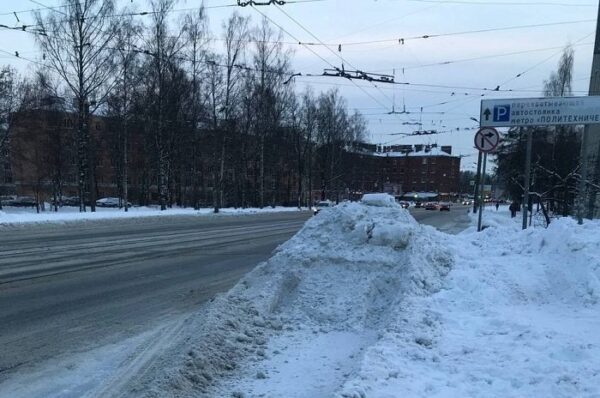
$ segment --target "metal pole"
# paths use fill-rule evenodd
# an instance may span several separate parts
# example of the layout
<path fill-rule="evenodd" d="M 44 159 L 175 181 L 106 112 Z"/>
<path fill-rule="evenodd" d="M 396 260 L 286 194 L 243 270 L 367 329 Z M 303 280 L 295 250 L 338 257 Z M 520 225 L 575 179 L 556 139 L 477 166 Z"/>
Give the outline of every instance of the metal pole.
<path fill-rule="evenodd" d="M 479 188 L 481 172 L 482 158 L 482 153 L 480 150 L 478 156 L 477 168 L 477 172 L 475 178 L 474 196 L 473 207 L 473 211 L 476 215 L 478 207 L 478 202 Z"/>
<path fill-rule="evenodd" d="M 581 175 L 578 186 L 577 209 L 577 217 L 579 225 L 583 223 L 584 213 L 590 213 L 590 209 L 585 207 L 590 207 L 586 200 L 587 194 L 587 187 L 586 183 L 589 175 L 589 170 L 590 164 L 593 160 L 592 152 L 596 156 L 597 146 L 592 144 L 592 136 L 597 136 L 600 132 L 600 126 L 596 125 L 586 125 L 583 134 L 580 154 L 581 170 Z M 595 41 L 589 90 L 589 95 L 600 95 L 600 4 L 598 10 Z M 593 140 L 597 143 L 597 138 Z"/>
<path fill-rule="evenodd" d="M 481 181 L 481 188 L 480 195 L 481 199 L 480 200 L 478 220 L 478 231 L 482 231 L 482 216 L 484 208 L 484 204 L 482 203 L 483 195 L 483 187 L 485 183 L 486 166 L 487 158 L 487 154 L 486 152 L 483 156 L 482 176 Z"/>
<path fill-rule="evenodd" d="M 528 128 L 527 133 L 527 141 L 526 158 L 524 176 L 524 184 L 523 207 L 523 220 L 522 229 L 527 229 L 527 219 L 529 198 L 530 176 L 531 161 L 532 151 L 532 130 Z"/>

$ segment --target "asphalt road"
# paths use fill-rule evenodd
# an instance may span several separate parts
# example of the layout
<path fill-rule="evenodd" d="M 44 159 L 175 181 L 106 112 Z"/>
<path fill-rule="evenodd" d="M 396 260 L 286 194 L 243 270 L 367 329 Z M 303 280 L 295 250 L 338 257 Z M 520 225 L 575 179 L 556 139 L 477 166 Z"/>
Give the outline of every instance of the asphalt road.
<path fill-rule="evenodd" d="M 21 371 L 46 359 L 114 342 L 141 332 L 168 319 L 192 310 L 199 304 L 230 288 L 246 273 L 269 256 L 274 248 L 294 235 L 310 216 L 307 211 L 246 216 L 200 217 L 168 217 L 80 223 L 65 225 L 42 225 L 0 230 L 0 381 L 15 371 Z"/>
<path fill-rule="evenodd" d="M 62 225 L 35 225 L 0 230 L 0 383 L 14 372 L 21 372 L 45 360 L 100 346 L 135 335 L 197 308 L 199 304 L 232 287 L 244 274 L 269 257 L 273 249 L 296 233 L 311 214 L 305 213 L 277 213 L 247 216 L 201 217 L 169 217 L 87 222 Z M 447 232 L 455 232 L 468 226 L 467 208 L 457 207 L 448 212 L 410 209 L 417 220 Z"/>

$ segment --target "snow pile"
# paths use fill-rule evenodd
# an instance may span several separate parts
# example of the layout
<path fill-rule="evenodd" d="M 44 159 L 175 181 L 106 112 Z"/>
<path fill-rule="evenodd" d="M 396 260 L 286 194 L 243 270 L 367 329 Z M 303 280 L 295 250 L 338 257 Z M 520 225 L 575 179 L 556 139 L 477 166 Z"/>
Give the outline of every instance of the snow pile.
<path fill-rule="evenodd" d="M 372 194 L 365 194 L 360 201 L 364 204 L 372 206 L 390 207 L 394 207 L 396 204 L 395 198 L 389 194 L 379 193 Z"/>
<path fill-rule="evenodd" d="M 394 323 L 380 340 L 366 351 L 360 370 L 355 378 L 347 382 L 339 396 L 376 398 L 404 396 L 417 397 L 522 397 L 526 396 L 547 397 L 600 397 L 600 316 L 600 222 L 590 222 L 580 227 L 572 219 L 560 219 L 545 229 L 518 230 L 513 219 L 499 214 L 489 217 L 498 226 L 488 228 L 481 233 L 469 231 L 447 240 L 457 254 L 455 267 L 446 279 L 445 288 L 429 296 L 414 297 L 405 301 Z"/>
<path fill-rule="evenodd" d="M 363 203 L 346 203 L 323 210 L 309 221 L 298 234 L 279 248 L 271 259 L 257 267 L 227 294 L 214 301 L 208 314 L 192 321 L 196 332 L 177 345 L 149 370 L 128 391 L 133 396 L 192 396 L 199 393 L 208 396 L 284 396 L 289 397 L 332 396 L 356 368 L 363 350 L 377 340 L 406 295 L 421 296 L 437 291 L 452 265 L 452 255 L 441 243 L 444 235 L 429 227 L 421 226 L 401 207 L 390 202 L 385 206 L 370 206 Z M 300 368 L 290 363 L 290 357 L 306 358 Z M 306 385 L 308 380 L 313 380 L 313 386 Z"/>

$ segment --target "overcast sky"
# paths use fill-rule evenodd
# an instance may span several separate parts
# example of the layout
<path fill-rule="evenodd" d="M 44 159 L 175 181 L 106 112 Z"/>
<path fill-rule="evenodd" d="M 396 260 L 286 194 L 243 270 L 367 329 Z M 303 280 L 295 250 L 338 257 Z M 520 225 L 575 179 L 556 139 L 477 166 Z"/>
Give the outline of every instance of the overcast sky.
<path fill-rule="evenodd" d="M 574 95 L 586 95 L 588 87 L 598 3 L 592 0 L 458 0 L 454 1 L 390 0 L 322 0 L 284 4 L 280 9 L 272 5 L 257 8 L 287 31 L 283 38 L 294 51 L 293 68 L 295 72 L 318 75 L 331 66 L 360 69 L 369 72 L 395 74 L 396 82 L 409 82 L 414 85 L 371 84 L 365 81 L 351 82 L 342 78 L 302 76 L 295 79 L 298 91 L 311 84 L 316 93 L 337 86 L 352 109 L 359 109 L 369 121 L 369 140 L 374 143 L 400 144 L 431 143 L 453 146 L 455 154 L 470 155 L 462 160 L 462 169 L 474 168 L 473 130 L 463 130 L 478 125 L 469 118 L 479 116 L 481 93 L 489 98 L 528 97 L 540 96 L 544 81 L 556 67 L 563 47 L 571 43 L 575 49 Z M 59 0 L 0 0 L 0 24 L 15 26 L 32 22 L 31 13 L 18 13 L 19 23 L 12 12 L 62 4 Z M 0 50 L 34 59 L 42 58 L 30 34 L 0 29 Z M 261 15 L 250 7 L 225 7 L 207 9 L 213 34 L 219 34 L 222 21 L 235 11 L 259 21 Z M 422 120 L 424 129 L 434 129 L 453 132 L 439 135 L 405 138 L 397 133 L 411 133 L 417 127 L 403 124 Z M 34 69 L 33 64 L 0 52 L 0 63 L 13 65 L 24 73 Z M 293 43 L 299 41 L 314 43 L 318 41 L 332 45 L 331 51 L 321 46 L 310 46 L 320 57 L 304 47 Z M 198 8 L 202 0 L 180 0 L 175 9 Z M 125 0 L 122 5 L 131 5 L 140 11 L 148 11 L 146 0 Z M 235 4 L 237 0 L 204 0 L 206 7 Z M 391 110 L 402 111 L 404 104 L 410 114 L 388 115 Z M 490 92 L 481 89 L 495 89 L 498 85 L 509 92 Z M 443 36 L 421 39 L 410 38 L 439 34 Z M 547 25 L 500 30 L 524 25 Z M 172 13 L 176 21 L 185 12 Z M 379 43 L 351 44 L 370 41 L 383 41 Z M 342 51 L 338 52 L 338 44 L 342 44 Z M 488 32 L 464 33 L 483 30 Z M 307 29 L 302 29 L 295 20 Z"/>

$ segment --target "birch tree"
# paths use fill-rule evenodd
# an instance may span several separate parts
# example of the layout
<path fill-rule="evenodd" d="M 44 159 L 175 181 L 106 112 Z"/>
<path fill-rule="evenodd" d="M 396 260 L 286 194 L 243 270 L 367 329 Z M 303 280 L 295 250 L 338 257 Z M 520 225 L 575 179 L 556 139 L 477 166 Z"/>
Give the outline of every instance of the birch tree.
<path fill-rule="evenodd" d="M 89 190 L 89 199 L 92 211 L 95 211 L 96 190 L 92 140 L 90 140 L 89 117 L 90 112 L 94 112 L 104 101 L 110 90 L 115 68 L 113 59 L 115 39 L 117 34 L 116 20 L 110 16 L 115 13 L 114 0 L 67 0 L 60 10 L 50 10 L 46 15 L 37 10 L 34 17 L 42 33 L 34 36 L 47 61 L 73 95 L 75 111 L 77 115 L 77 126 L 75 139 L 77 144 L 78 186 L 80 205 L 80 211 L 85 211 L 86 183 Z"/>

